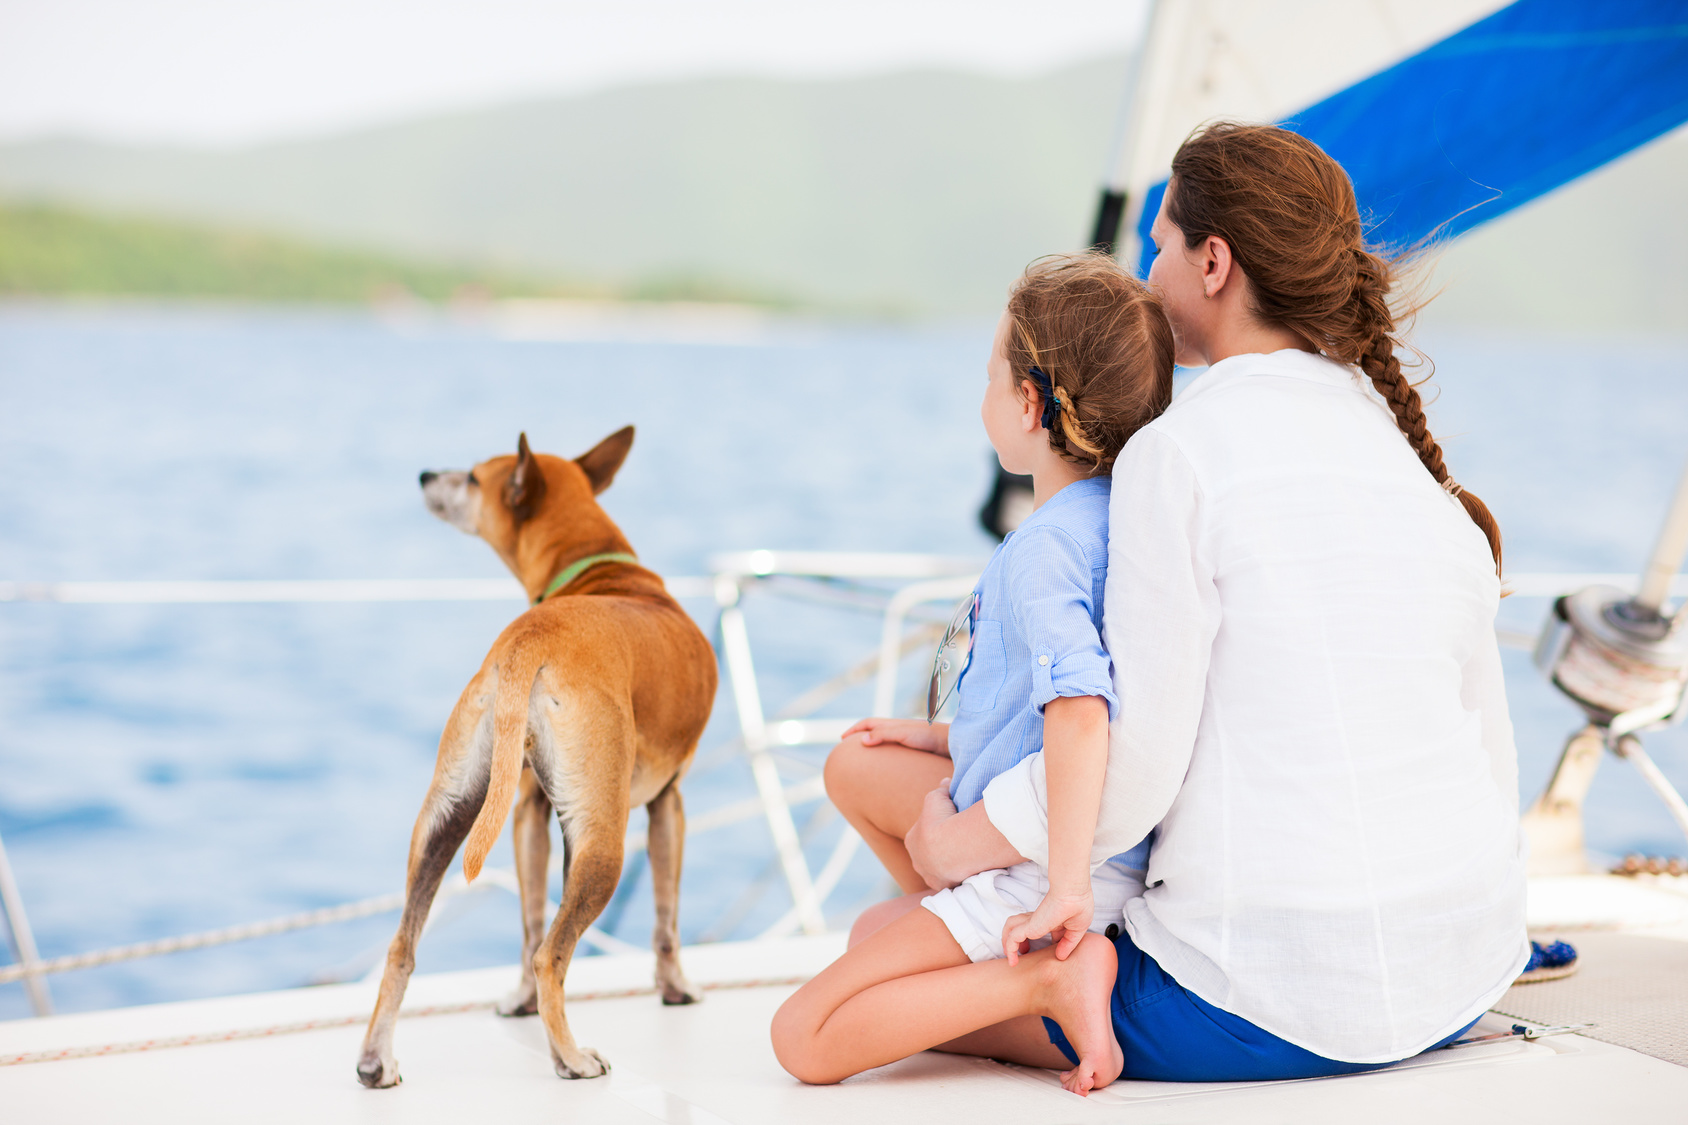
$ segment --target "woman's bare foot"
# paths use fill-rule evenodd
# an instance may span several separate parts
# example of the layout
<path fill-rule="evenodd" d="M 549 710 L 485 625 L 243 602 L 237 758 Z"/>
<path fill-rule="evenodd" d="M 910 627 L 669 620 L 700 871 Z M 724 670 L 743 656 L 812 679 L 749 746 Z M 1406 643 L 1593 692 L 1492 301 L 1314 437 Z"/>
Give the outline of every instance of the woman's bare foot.
<path fill-rule="evenodd" d="M 1118 968 L 1116 954 L 1111 942 L 1100 934 L 1088 933 L 1063 963 L 1050 956 L 1043 966 L 1049 975 L 1044 998 L 1049 1017 L 1057 1021 L 1079 1059 L 1078 1065 L 1062 1074 L 1062 1087 L 1083 1096 L 1114 1081 L 1123 1070 L 1123 1055 L 1113 1031 L 1110 1012 L 1112 991 Z"/>

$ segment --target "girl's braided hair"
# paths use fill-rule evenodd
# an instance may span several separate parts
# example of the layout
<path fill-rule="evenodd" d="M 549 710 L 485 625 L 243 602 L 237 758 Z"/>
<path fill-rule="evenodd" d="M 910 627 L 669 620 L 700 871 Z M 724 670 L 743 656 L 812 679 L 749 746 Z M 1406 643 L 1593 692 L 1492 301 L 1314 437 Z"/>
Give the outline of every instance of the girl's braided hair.
<path fill-rule="evenodd" d="M 1430 432 L 1419 392 L 1404 374 L 1398 352 L 1402 346 L 1390 294 L 1407 254 L 1387 256 L 1366 245 L 1352 183 L 1340 165 L 1311 140 L 1280 127 L 1220 122 L 1200 129 L 1185 141 L 1173 159 L 1165 213 L 1178 226 L 1191 250 L 1210 237 L 1223 238 L 1250 284 L 1255 312 L 1263 321 L 1290 329 L 1325 355 L 1362 370 L 1392 411 L 1398 427 L 1435 481 L 1457 498 L 1488 541 L 1498 574 L 1502 563 L 1502 540 L 1496 521 L 1482 500 L 1453 482 L 1439 445 Z"/>
<path fill-rule="evenodd" d="M 1125 442 L 1139 429 L 1164 411 L 1171 400 L 1175 345 L 1159 297 L 1108 254 L 1088 253 L 1048 256 L 1033 263 L 1012 288 L 1006 310 L 1010 322 L 1005 352 L 1017 388 L 1025 395 L 1027 382 L 1037 383 L 1033 367 L 1048 377 L 1060 404 L 1048 429 L 1049 445 L 1067 461 L 1088 465 L 1090 477 L 1108 473 Z"/>

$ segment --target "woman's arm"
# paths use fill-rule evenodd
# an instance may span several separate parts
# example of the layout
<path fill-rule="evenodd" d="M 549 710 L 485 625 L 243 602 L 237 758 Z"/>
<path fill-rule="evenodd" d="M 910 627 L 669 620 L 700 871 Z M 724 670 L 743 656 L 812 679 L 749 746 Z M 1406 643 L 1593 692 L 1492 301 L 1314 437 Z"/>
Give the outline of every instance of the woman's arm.
<path fill-rule="evenodd" d="M 977 802 L 959 814 L 949 796 L 950 779 L 946 777 L 939 786 L 928 793 L 922 812 L 904 840 L 916 872 L 934 890 L 952 887 L 974 874 L 1014 865 L 1025 859 L 992 823 L 986 814 L 983 802 Z"/>
<path fill-rule="evenodd" d="M 1094 857 L 1108 857 L 1132 848 L 1162 821 L 1182 787 L 1190 766 L 1205 701 L 1208 670 L 1221 616 L 1201 485 L 1187 457 L 1171 437 L 1151 427 L 1134 436 L 1116 460 L 1110 506 L 1109 570 L 1104 601 L 1104 640 L 1114 661 L 1114 680 L 1120 708 L 1114 724 Z"/>
<path fill-rule="evenodd" d="M 1516 753 L 1502 666 L 1498 646 L 1486 622 L 1483 636 L 1462 670 L 1461 702 L 1467 710 L 1480 712 L 1482 727 L 1482 742 L 1489 761 L 1490 771 L 1497 790 L 1510 798 L 1518 793 Z"/>
<path fill-rule="evenodd" d="M 1098 863 L 1136 846 L 1166 816 L 1188 773 L 1204 703 L 1208 665 L 1220 621 L 1219 599 L 1206 538 L 1201 488 L 1188 461 L 1172 439 L 1151 428 L 1134 435 L 1116 461 L 1110 506 L 1109 567 L 1104 596 L 1104 639 L 1113 663 L 1113 683 L 1119 709 L 1114 717 L 1091 860 Z M 1048 868 L 1050 860 L 1030 830 L 1048 817 L 1041 785 L 1027 772 L 1009 771 L 993 781 L 985 796 L 993 817 L 1030 859 Z"/>

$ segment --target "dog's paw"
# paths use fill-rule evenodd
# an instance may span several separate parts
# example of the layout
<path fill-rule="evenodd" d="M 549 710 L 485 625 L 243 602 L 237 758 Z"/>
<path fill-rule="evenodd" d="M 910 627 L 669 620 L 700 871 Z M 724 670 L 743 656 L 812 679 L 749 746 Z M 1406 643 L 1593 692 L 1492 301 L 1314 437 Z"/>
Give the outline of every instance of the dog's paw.
<path fill-rule="evenodd" d="M 506 1017 L 521 1017 L 535 1015 L 538 1010 L 538 996 L 536 987 L 532 984 L 522 984 L 496 1005 L 496 1014 Z"/>
<path fill-rule="evenodd" d="M 577 1079 L 598 1077 L 610 1072 L 610 1065 L 599 1052 L 591 1048 L 577 1048 L 577 1058 L 571 1062 L 566 1061 L 554 1051 L 552 1055 L 555 1069 L 559 1077 L 566 1079 Z"/>
<path fill-rule="evenodd" d="M 395 1059 L 384 1060 L 373 1057 L 365 1057 L 359 1061 L 357 1068 L 357 1078 L 363 1086 L 373 1089 L 390 1088 L 402 1082 Z"/>
<path fill-rule="evenodd" d="M 696 1003 L 703 999 L 702 992 L 683 979 L 676 981 L 661 982 L 659 986 L 662 1004 L 669 1006 L 685 1005 Z"/>

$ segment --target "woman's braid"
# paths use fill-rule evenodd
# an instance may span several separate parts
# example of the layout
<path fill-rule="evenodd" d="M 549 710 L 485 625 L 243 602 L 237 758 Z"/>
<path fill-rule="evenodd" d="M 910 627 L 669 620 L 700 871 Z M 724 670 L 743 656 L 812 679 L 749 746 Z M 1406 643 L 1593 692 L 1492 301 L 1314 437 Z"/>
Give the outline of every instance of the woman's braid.
<path fill-rule="evenodd" d="M 1397 353 L 1392 314 L 1387 305 L 1387 286 L 1376 267 L 1383 265 L 1375 256 L 1361 251 L 1360 256 L 1371 261 L 1361 263 L 1356 280 L 1356 299 L 1362 327 L 1373 328 L 1364 350 L 1357 358 L 1359 366 L 1385 401 L 1395 418 L 1398 426 L 1438 484 L 1446 484 L 1449 478 L 1441 448 L 1430 432 L 1419 392 L 1405 376 Z"/>
<path fill-rule="evenodd" d="M 1393 313 L 1387 301 L 1392 271 L 1387 262 L 1357 246 L 1354 307 L 1360 337 L 1366 342 L 1357 362 L 1391 410 L 1399 428 L 1435 481 L 1454 494 L 1488 542 L 1498 575 L 1502 566 L 1502 542 L 1497 521 L 1479 496 L 1453 484 L 1439 444 L 1430 433 L 1420 394 L 1404 373 L 1398 356 Z"/>

